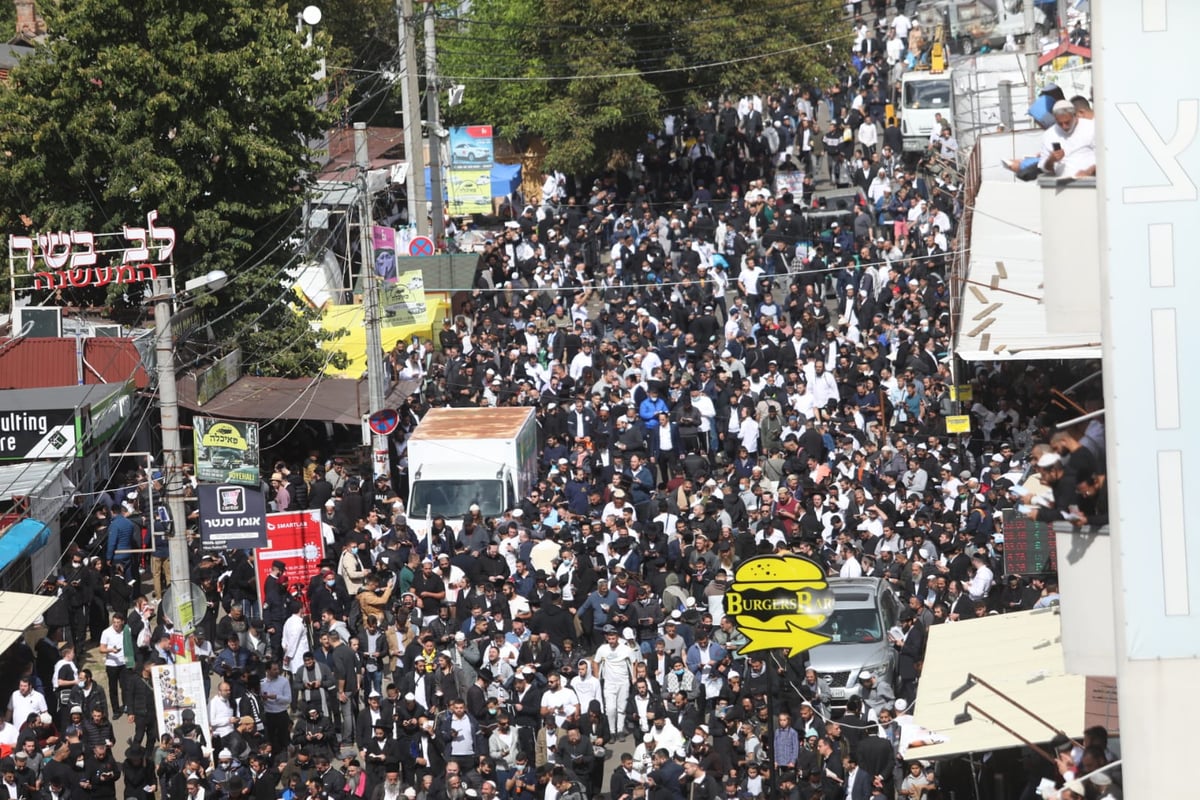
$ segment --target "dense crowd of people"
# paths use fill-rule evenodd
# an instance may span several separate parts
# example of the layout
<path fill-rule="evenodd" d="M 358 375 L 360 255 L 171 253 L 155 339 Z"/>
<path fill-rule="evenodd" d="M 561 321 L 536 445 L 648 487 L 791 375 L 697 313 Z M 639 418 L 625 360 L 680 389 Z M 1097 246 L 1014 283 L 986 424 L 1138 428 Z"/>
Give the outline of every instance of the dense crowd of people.
<path fill-rule="evenodd" d="M 318 575 L 301 584 L 277 561 L 260 591 L 250 553 L 193 551 L 193 571 L 209 602 L 194 648 L 204 673 L 208 727 L 190 711 L 176 730 L 158 730 L 150 669 L 175 660 L 174 624 L 159 602 L 167 574 L 165 543 L 144 563 L 132 550 L 153 510 L 145 505 L 157 475 L 141 473 L 95 507 L 96 548 L 75 548 L 46 590 L 58 595 L 0 727 L 0 780 L 11 797 L 131 799 L 530 800 L 674 800 L 938 797 L 943 777 L 929 764 L 901 758 L 901 732 L 917 703 L 927 628 L 1052 604 L 1058 597 L 1054 574 L 1018 575 L 1004 570 L 1003 513 L 1090 526 L 1107 522 L 1102 419 L 1054 429 L 1063 402 L 1074 417 L 1096 409 L 1093 365 L 956 366 L 950 355 L 952 326 L 949 288 L 963 197 L 951 152 L 933 145 L 930 160 L 904 162 L 880 110 L 911 27 L 906 17 L 861 36 L 840 84 L 717 103 L 663 123 L 634 172 L 602 174 L 592 183 L 548 174 L 540 207 L 528 207 L 480 254 L 476 285 L 432 342 L 401 344 L 391 356 L 393 375 L 424 382 L 403 408 L 400 442 L 430 406 L 536 407 L 541 475 L 529 497 L 495 517 L 438 518 L 419 536 L 406 517 L 403 457 L 397 481 L 360 475 L 340 458 L 276 463 L 266 488 L 274 510 L 315 509 L 333 533 Z M 833 577 L 885 581 L 902 603 L 894 674 L 862 674 L 836 717 L 829 679 L 781 652 L 738 653 L 746 640 L 723 612 L 722 599 L 737 566 L 757 554 L 804 554 Z M 1050 777 L 1070 795 L 1098 797 L 1114 789 L 1070 782 L 1109 760 L 1103 730 L 1091 730 L 1081 749 L 1063 749 L 1058 770 L 1032 769 L 1021 780 Z M 808 173 L 796 193 L 774 183 L 775 171 L 789 162 Z M 955 412 L 971 416 L 970 435 L 949 435 L 944 419 Z M 112 722 L 123 714 L 135 728 L 119 746 Z M 817 135 L 822 103 L 831 131 Z"/>

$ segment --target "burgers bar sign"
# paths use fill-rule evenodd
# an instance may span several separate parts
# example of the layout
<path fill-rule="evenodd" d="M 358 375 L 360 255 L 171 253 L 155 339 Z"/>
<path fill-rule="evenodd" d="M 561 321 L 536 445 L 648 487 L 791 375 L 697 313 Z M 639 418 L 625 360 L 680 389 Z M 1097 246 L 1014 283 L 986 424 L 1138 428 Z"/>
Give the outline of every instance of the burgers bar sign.
<path fill-rule="evenodd" d="M 46 289 L 53 290 L 146 282 L 158 278 L 160 267 L 169 264 L 176 242 L 176 229 L 158 224 L 158 211 L 151 211 L 146 214 L 145 225 L 123 226 L 122 232 L 98 233 L 87 231 L 56 231 L 25 235 L 13 235 L 8 238 L 11 282 L 14 294 Z"/>
<path fill-rule="evenodd" d="M 742 655 L 761 650 L 786 649 L 790 658 L 815 646 L 830 641 L 831 637 L 818 630 L 833 611 L 834 600 L 825 578 L 824 570 L 812 560 L 797 555 L 756 557 L 745 562 L 735 570 L 732 583 L 724 598 L 725 611 L 748 641 L 738 652 Z"/>

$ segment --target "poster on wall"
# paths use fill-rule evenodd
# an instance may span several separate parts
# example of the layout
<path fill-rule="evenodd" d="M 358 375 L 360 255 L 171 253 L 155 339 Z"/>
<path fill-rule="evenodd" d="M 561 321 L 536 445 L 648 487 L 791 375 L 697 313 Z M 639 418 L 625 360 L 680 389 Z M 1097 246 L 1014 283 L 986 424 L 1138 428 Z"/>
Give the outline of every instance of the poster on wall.
<path fill-rule="evenodd" d="M 152 668 L 151 677 L 155 698 L 159 731 L 172 731 L 183 724 L 182 714 L 186 709 L 195 712 L 195 722 L 205 733 L 207 740 L 211 742 L 207 698 L 205 694 L 200 662 L 192 662 L 161 665 Z"/>
<path fill-rule="evenodd" d="M 208 417 L 195 416 L 193 422 L 196 475 L 199 480 L 204 481 L 258 486 L 260 478 L 259 457 L 259 432 L 257 423 L 237 420 L 221 420 Z"/>

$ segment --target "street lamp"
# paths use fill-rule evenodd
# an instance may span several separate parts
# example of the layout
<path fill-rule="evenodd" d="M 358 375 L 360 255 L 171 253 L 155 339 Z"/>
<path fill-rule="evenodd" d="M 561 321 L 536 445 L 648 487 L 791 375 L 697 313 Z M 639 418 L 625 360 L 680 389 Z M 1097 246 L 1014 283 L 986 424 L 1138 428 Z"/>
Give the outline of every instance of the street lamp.
<path fill-rule="evenodd" d="M 173 315 L 172 302 L 176 297 L 167 278 L 159 278 L 154 281 L 152 299 L 154 305 L 156 361 L 163 446 L 163 491 L 172 523 L 172 534 L 168 541 L 170 582 L 173 588 L 174 608 L 168 611 L 184 638 L 194 630 L 194 615 L 191 593 L 187 588 L 190 582 L 189 556 L 186 536 L 187 513 L 182 492 L 178 484 L 172 485 L 182 473 L 182 446 L 179 425 L 179 411 L 174 358 L 174 344 L 171 332 L 172 323 L 179 315 Z M 185 282 L 184 295 L 191 297 L 218 290 L 227 284 L 227 274 L 218 270 Z"/>

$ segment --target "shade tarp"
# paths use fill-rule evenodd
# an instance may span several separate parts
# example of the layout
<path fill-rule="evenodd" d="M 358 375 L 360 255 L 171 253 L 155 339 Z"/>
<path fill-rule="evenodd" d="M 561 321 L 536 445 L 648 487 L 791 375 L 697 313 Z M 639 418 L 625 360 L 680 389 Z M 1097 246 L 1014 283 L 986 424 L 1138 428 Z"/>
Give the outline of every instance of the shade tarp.
<path fill-rule="evenodd" d="M 1056 732 L 979 682 L 952 700 L 951 695 L 966 683 L 970 672 L 1074 738 L 1081 736 L 1085 726 L 1086 677 L 1067 673 L 1061 641 L 1061 616 L 1052 609 L 990 616 L 931 627 L 915 706 L 914 721 L 944 742 L 908 748 L 905 758 L 925 759 L 1019 747 L 1024 743 L 990 719 L 989 715 L 1035 744 L 1053 740 Z M 968 702 L 983 710 L 969 709 L 971 720 L 954 724 Z"/>
<path fill-rule="evenodd" d="M 4 651 L 21 637 L 27 629 L 53 605 L 57 598 L 53 596 L 37 595 L 11 591 L 0 591 L 0 653 Z"/>
<path fill-rule="evenodd" d="M 51 533 L 50 528 L 38 520 L 30 519 L 25 519 L 13 525 L 0 536 L 0 572 L 24 556 L 29 555 L 41 549 L 47 542 Z"/>
<path fill-rule="evenodd" d="M 1041 195 L 1038 183 L 1020 181 L 999 162 L 1038 153 L 1041 144 L 1041 131 L 979 137 L 976 147 L 981 148 L 982 180 L 974 202 L 967 271 L 961 315 L 955 343 L 957 355 L 967 361 L 1101 358 L 1099 330 L 1052 334 L 1048 329 L 1043 299 L 1046 267 L 1043 257 Z"/>

